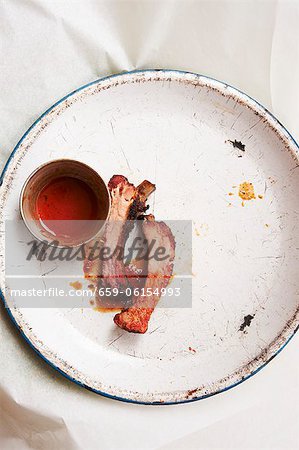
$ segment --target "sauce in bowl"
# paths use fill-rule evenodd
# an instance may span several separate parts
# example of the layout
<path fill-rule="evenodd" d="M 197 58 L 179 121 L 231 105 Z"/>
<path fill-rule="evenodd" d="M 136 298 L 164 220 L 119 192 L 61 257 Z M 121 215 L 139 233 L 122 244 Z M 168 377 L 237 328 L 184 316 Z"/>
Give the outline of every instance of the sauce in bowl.
<path fill-rule="evenodd" d="M 61 246 L 77 246 L 88 241 L 98 234 L 108 216 L 110 207 L 110 198 L 108 190 L 102 178 L 90 167 L 77 161 L 69 160 L 56 160 L 42 166 L 31 175 L 26 182 L 21 193 L 20 202 L 21 214 L 27 226 L 34 236 L 42 240 L 55 241 Z"/>
<path fill-rule="evenodd" d="M 79 238 L 81 233 L 89 234 L 89 227 L 91 232 L 94 225 L 91 221 L 98 220 L 100 216 L 97 198 L 94 192 L 87 183 L 79 179 L 72 177 L 64 176 L 52 180 L 42 189 L 37 198 L 36 203 L 36 212 L 43 226 L 52 234 L 57 237 L 68 236 L 74 239 Z"/>
<path fill-rule="evenodd" d="M 43 222 L 49 220 L 95 220 L 98 218 L 97 199 L 95 194 L 93 191 L 84 181 L 71 177 L 63 176 L 49 182 L 38 195 L 36 205 L 38 216 Z"/>

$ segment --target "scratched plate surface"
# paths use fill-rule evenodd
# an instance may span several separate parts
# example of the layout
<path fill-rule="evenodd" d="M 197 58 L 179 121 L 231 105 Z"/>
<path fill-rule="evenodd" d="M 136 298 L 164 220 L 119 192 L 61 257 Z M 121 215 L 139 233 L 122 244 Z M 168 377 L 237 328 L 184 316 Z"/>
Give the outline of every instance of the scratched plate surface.
<path fill-rule="evenodd" d="M 255 101 L 225 84 L 201 76 L 173 71 L 147 71 L 120 75 L 100 80 L 80 89 L 54 105 L 27 133 L 15 150 L 3 175 L 0 197 L 2 211 L 1 221 L 18 218 L 18 196 L 25 179 L 40 164 L 59 158 L 73 158 L 89 164 L 107 181 L 114 173 L 121 173 L 137 184 L 145 178 L 157 183 L 157 191 L 149 203 L 157 219 L 189 219 L 193 221 L 193 290 L 192 309 L 157 309 L 153 315 L 146 335 L 133 335 L 114 327 L 111 314 L 97 312 L 91 309 L 10 309 L 10 315 L 31 344 L 44 358 L 70 378 L 96 391 L 116 398 L 148 403 L 159 402 L 163 403 L 188 401 L 219 392 L 244 380 L 271 359 L 293 335 L 298 324 L 299 175 L 297 146 L 285 129 Z M 252 182 L 257 198 L 242 204 L 237 186 L 244 181 Z M 246 151 L 235 148 L 230 141 L 241 141 Z M 1 286 L 4 287 L 5 265 L 1 260 Z M 250 326 L 244 326 L 244 316 L 253 316 Z M 1 233 L 1 252 L 3 256 L 5 235 Z"/>

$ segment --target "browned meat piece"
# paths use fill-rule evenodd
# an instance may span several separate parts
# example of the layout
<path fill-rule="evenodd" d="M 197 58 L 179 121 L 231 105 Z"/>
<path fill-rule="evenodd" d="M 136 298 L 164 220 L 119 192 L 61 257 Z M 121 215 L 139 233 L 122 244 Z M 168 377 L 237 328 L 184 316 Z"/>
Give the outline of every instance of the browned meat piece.
<path fill-rule="evenodd" d="M 115 324 L 126 331 L 136 333 L 143 334 L 147 331 L 150 318 L 154 308 L 137 307 L 133 307 L 128 309 L 122 311 L 122 312 L 115 315 L 114 320 Z"/>
<path fill-rule="evenodd" d="M 145 279 L 147 275 L 147 261 L 142 258 L 137 259 L 132 258 L 129 263 L 125 265 L 125 272 L 126 276 L 129 280 L 130 286 L 133 288 L 142 288 L 144 285 Z M 136 233 L 135 237 L 142 238 L 140 239 L 145 240 L 145 237 L 143 233 L 143 223 L 138 221 L 137 226 L 138 231 Z M 144 220 L 155 220 L 154 216 L 151 213 L 146 215 L 138 216 Z M 146 251 L 146 242 L 144 245 Z"/>
<path fill-rule="evenodd" d="M 133 299 L 133 307 L 125 309 L 114 317 L 114 322 L 121 328 L 131 332 L 144 334 L 147 330 L 149 320 L 153 311 L 161 296 L 161 289 L 167 287 L 172 275 L 173 267 L 173 262 L 175 254 L 175 243 L 174 238 L 168 226 L 163 222 L 155 222 L 151 220 L 143 223 L 143 232 L 148 243 L 155 243 L 151 251 L 151 255 L 154 255 L 156 250 L 160 247 L 165 248 L 165 253 L 169 257 L 165 260 L 158 260 L 158 258 L 149 259 L 148 264 L 147 276 L 144 288 L 145 293 L 149 292 L 153 294 L 145 297 L 141 295 Z M 158 291 L 158 296 L 153 293 Z"/>
<path fill-rule="evenodd" d="M 130 215 L 131 208 L 138 198 L 138 193 L 137 188 L 124 177 L 120 175 L 114 175 L 110 180 L 108 184 L 111 197 L 111 209 L 109 219 L 105 225 L 103 240 L 104 246 L 108 248 L 113 256 L 109 258 L 105 259 L 101 262 L 101 268 L 102 286 L 108 285 L 113 288 L 123 286 L 127 286 L 128 282 L 124 272 L 124 264 L 123 260 L 125 243 L 130 227 L 127 221 Z"/>
<path fill-rule="evenodd" d="M 129 221 L 135 220 L 145 212 L 147 208 L 146 203 L 147 197 L 155 190 L 155 186 L 145 179 L 137 188 L 132 184 L 128 182 L 127 178 L 121 175 L 114 175 L 110 180 L 108 184 L 111 197 L 111 209 L 108 221 L 106 223 L 101 237 L 88 244 L 86 249 L 87 257 L 84 264 L 84 272 L 86 277 L 90 279 L 96 286 L 99 278 L 101 278 L 102 286 L 119 287 L 127 284 L 129 282 L 125 276 L 124 262 L 122 257 L 127 236 L 132 226 Z M 91 249 L 97 240 L 98 244 L 97 254 L 103 245 L 110 249 L 111 253 L 116 252 L 112 258 L 104 260 L 97 258 L 93 260 L 87 259 Z"/>
<path fill-rule="evenodd" d="M 130 209 L 128 220 L 135 220 L 141 217 L 145 212 L 148 208 L 148 206 L 146 206 L 146 202 L 149 196 L 153 193 L 155 189 L 155 185 L 150 182 L 146 180 L 145 179 L 142 183 L 137 186 L 137 196 L 132 205 Z"/>
<path fill-rule="evenodd" d="M 130 210 L 137 197 L 137 190 L 135 186 L 129 182 L 124 176 L 118 175 L 114 175 L 110 180 L 108 184 L 111 197 L 111 208 L 109 218 L 105 225 L 104 231 L 100 238 L 96 238 L 88 247 L 91 248 L 98 241 L 98 249 L 104 245 L 111 249 L 113 251 L 118 244 L 123 238 L 123 229 L 126 221 L 130 214 Z M 109 275 L 109 269 L 110 263 L 103 265 L 103 261 L 99 258 L 92 260 L 87 258 L 84 265 L 85 276 L 92 279 L 96 282 L 98 278 Z M 110 273 L 111 276 L 116 273 L 123 273 L 122 264 L 119 262 L 110 260 L 112 263 L 112 270 Z M 88 251 L 88 256 L 92 256 Z"/>

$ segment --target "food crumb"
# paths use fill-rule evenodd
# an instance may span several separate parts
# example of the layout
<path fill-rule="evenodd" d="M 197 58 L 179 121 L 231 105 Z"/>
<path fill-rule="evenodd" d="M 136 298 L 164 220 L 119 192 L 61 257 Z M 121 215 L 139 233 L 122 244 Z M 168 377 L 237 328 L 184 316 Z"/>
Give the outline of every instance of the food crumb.
<path fill-rule="evenodd" d="M 268 228 L 269 226 L 270 225 L 266 223 L 265 226 L 266 227 Z"/>
<path fill-rule="evenodd" d="M 196 228 L 195 227 L 195 232 L 196 236 L 200 236 L 200 233 L 198 229 Z"/>
<path fill-rule="evenodd" d="M 234 193 L 230 192 L 227 194 L 230 196 L 234 195 Z"/>
<path fill-rule="evenodd" d="M 74 281 L 76 282 L 71 282 L 69 283 L 71 287 L 72 287 L 76 290 L 78 290 L 82 289 L 82 283 L 78 281 Z"/>
<path fill-rule="evenodd" d="M 245 205 L 244 201 L 243 200 L 241 205 L 242 205 L 243 208 Z"/>
<path fill-rule="evenodd" d="M 258 195 L 259 200 L 260 199 L 263 199 L 263 195 Z"/>
<path fill-rule="evenodd" d="M 239 195 L 242 199 L 247 201 L 250 200 L 257 198 L 255 196 L 253 184 L 245 181 L 246 182 L 241 183 L 239 187 Z"/>

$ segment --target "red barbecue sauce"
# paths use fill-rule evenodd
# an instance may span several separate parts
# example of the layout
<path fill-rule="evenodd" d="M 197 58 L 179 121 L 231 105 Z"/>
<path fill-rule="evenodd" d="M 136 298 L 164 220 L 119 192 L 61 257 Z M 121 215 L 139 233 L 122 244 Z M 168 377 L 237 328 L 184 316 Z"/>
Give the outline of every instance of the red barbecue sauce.
<path fill-rule="evenodd" d="M 37 198 L 36 209 L 38 217 L 43 224 L 56 236 L 67 234 L 77 238 L 78 233 L 83 232 L 82 225 L 83 223 L 86 232 L 86 227 L 89 222 L 75 222 L 78 221 L 89 221 L 98 219 L 98 202 L 95 194 L 91 188 L 85 182 L 73 177 L 63 176 L 52 180 L 42 189 Z M 74 222 L 64 222 L 66 221 L 76 221 Z"/>

